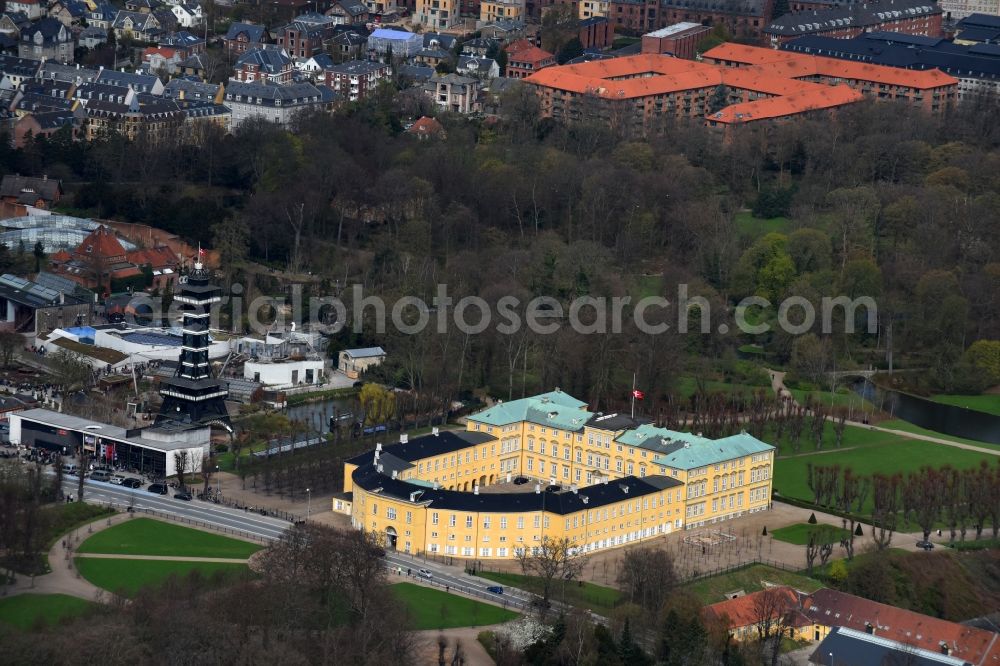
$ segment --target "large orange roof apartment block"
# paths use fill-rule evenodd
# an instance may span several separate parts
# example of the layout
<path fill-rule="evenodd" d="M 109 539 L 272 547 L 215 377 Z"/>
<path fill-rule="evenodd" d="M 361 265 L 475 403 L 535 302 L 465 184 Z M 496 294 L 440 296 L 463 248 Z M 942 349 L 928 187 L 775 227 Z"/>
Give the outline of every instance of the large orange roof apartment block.
<path fill-rule="evenodd" d="M 659 116 L 703 118 L 711 125 L 727 125 L 788 117 L 811 111 L 835 108 L 859 101 L 865 97 L 906 100 L 930 111 L 940 111 L 955 100 L 957 80 L 936 70 L 919 72 L 726 43 L 705 53 L 706 62 L 697 62 L 656 54 L 646 54 L 543 69 L 524 79 L 537 87 L 544 115 L 571 120 L 586 117 L 600 118 L 610 123 L 649 128 Z M 709 113 L 719 94 L 724 94 L 723 107 Z"/>

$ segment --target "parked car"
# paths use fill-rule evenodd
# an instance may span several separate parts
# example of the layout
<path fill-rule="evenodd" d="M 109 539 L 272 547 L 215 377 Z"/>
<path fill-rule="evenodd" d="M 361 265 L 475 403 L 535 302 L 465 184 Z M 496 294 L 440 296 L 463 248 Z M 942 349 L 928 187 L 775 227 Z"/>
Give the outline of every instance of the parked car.
<path fill-rule="evenodd" d="M 123 480 L 121 484 L 125 487 L 132 488 L 140 488 L 143 484 L 139 479 L 130 477 Z"/>
<path fill-rule="evenodd" d="M 109 482 L 114 485 L 122 485 L 125 479 L 122 475 L 115 474 L 110 477 Z"/>
<path fill-rule="evenodd" d="M 155 493 L 161 495 L 168 495 L 168 490 L 166 484 L 160 483 L 149 484 L 151 485 L 147 489 L 148 492 Z"/>
<path fill-rule="evenodd" d="M 192 496 L 189 492 L 185 491 L 175 492 L 173 498 L 186 501 L 192 501 Z"/>
<path fill-rule="evenodd" d="M 63 467 L 63 472 L 65 475 L 74 476 L 77 474 L 78 468 L 77 464 L 68 464 Z"/>
<path fill-rule="evenodd" d="M 104 470 L 97 470 L 91 473 L 90 478 L 92 481 L 103 482 L 109 482 L 111 478 L 111 474 Z"/>
<path fill-rule="evenodd" d="M 502 586 L 487 586 L 487 591 L 494 594 L 501 595 L 505 592 Z"/>
<path fill-rule="evenodd" d="M 519 476 L 514 478 L 513 483 L 516 485 L 522 485 L 528 483 L 529 479 L 525 477 L 521 476 Z"/>
<path fill-rule="evenodd" d="M 917 547 L 926 550 L 924 551 L 929 551 L 934 548 L 934 544 L 929 541 L 925 541 L 921 540 L 916 543 Z"/>
<path fill-rule="evenodd" d="M 427 579 L 432 579 L 433 577 L 432 572 L 426 569 L 418 569 L 418 576 Z"/>

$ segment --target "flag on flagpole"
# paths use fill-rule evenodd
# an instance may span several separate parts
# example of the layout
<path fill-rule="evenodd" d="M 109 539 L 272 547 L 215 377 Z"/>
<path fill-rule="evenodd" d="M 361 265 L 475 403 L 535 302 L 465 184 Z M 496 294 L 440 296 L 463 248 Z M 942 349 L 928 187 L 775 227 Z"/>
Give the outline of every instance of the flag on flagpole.
<path fill-rule="evenodd" d="M 632 393 L 632 397 L 633 397 L 640 400 L 644 399 L 644 392 L 640 390 L 633 390 Z"/>

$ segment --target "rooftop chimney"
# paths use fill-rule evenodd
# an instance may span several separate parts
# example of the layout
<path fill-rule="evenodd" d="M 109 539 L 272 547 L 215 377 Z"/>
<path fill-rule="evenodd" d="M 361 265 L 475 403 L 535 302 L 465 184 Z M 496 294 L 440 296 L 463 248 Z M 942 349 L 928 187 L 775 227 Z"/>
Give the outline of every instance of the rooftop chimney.
<path fill-rule="evenodd" d="M 535 489 L 536 494 L 540 494 L 541 492 L 541 484 L 536 482 Z"/>
<path fill-rule="evenodd" d="M 376 443 L 376 447 L 375 450 L 377 451 L 381 451 L 382 449 L 382 444 L 380 443 Z"/>
<path fill-rule="evenodd" d="M 478 484 L 474 486 L 474 494 L 478 496 L 479 494 L 479 488 Z"/>
<path fill-rule="evenodd" d="M 432 428 L 432 433 L 434 436 L 438 436 L 439 434 L 439 428 L 436 426 Z"/>
<path fill-rule="evenodd" d="M 404 433 L 400 433 L 400 444 L 404 444 L 408 443 L 408 434 Z"/>
<path fill-rule="evenodd" d="M 946 641 L 941 641 L 940 644 L 941 653 L 945 655 L 950 655 L 950 648 Z"/>

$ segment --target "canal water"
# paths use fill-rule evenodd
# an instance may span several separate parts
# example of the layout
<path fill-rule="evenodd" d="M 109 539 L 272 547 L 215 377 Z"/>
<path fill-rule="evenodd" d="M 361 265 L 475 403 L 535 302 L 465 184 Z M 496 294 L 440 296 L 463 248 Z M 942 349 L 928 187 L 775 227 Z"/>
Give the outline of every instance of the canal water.
<path fill-rule="evenodd" d="M 854 390 L 885 412 L 917 426 L 948 435 L 985 442 L 1000 444 L 1000 417 L 974 410 L 939 403 L 912 395 L 878 387 L 869 381 L 865 380 L 855 384 Z"/>

